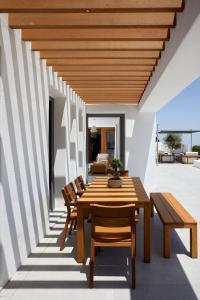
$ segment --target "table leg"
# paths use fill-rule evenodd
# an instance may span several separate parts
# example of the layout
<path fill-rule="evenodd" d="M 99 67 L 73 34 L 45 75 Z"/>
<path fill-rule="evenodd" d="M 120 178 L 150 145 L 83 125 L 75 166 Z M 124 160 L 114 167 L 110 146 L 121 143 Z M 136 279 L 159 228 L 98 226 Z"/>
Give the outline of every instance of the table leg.
<path fill-rule="evenodd" d="M 151 207 L 150 202 L 147 204 L 145 204 L 144 209 L 144 262 L 149 263 L 151 260 L 151 226 Z"/>
<path fill-rule="evenodd" d="M 83 207 L 81 205 L 77 205 L 77 259 L 76 259 L 78 263 L 84 263 L 85 261 L 85 243 L 84 226 L 84 220 Z"/>

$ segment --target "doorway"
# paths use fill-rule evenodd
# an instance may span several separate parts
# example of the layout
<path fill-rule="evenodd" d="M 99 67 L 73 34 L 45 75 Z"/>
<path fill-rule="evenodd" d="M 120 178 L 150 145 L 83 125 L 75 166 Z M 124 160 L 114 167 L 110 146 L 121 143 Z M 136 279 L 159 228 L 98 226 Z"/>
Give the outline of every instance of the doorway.
<path fill-rule="evenodd" d="M 86 160 L 88 164 L 96 160 L 96 156 L 100 153 L 106 153 L 118 158 L 122 161 L 124 166 L 125 160 L 125 118 L 124 114 L 86 114 L 86 126 L 87 130 L 86 135 Z"/>
<path fill-rule="evenodd" d="M 116 131 L 115 127 L 95 127 L 96 132 L 93 133 L 91 127 L 89 127 L 87 132 L 88 136 L 88 151 L 89 163 L 93 162 L 97 159 L 96 158 L 99 153 L 106 153 L 110 155 L 108 156 L 116 156 L 116 137 L 115 135 Z"/>

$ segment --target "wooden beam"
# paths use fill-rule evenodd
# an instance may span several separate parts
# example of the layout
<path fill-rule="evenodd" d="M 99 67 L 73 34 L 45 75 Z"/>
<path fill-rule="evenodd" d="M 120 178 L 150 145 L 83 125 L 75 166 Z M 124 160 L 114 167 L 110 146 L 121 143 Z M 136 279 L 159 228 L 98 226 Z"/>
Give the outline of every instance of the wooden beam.
<path fill-rule="evenodd" d="M 115 103 L 132 102 L 139 102 L 140 100 L 140 98 L 136 98 L 130 97 L 126 98 L 122 96 L 123 97 L 118 98 L 114 97 L 115 98 L 107 98 L 109 97 L 98 99 L 100 98 L 92 97 L 90 98 L 86 97 L 82 98 L 85 102 L 92 103 L 98 102 L 102 103 L 106 102 L 105 103 L 111 102 Z"/>
<path fill-rule="evenodd" d="M 41 58 L 47 59 L 52 58 L 52 59 L 57 58 L 61 58 L 61 59 L 65 58 L 72 59 L 78 59 L 76 58 L 83 59 L 88 58 L 92 59 L 97 58 L 102 58 L 106 59 L 111 58 L 118 58 L 122 59 L 135 58 L 159 58 L 160 56 L 160 51 L 158 50 L 138 50 L 124 51 L 119 50 L 121 51 L 114 50 L 116 51 L 102 50 L 98 51 L 97 49 L 96 51 L 90 50 L 85 51 L 79 50 L 41 50 Z"/>
<path fill-rule="evenodd" d="M 106 92 L 108 88 L 111 90 L 115 91 L 122 90 L 127 89 L 125 90 L 133 91 L 137 89 L 137 88 L 129 86 L 119 86 L 117 90 L 116 86 L 109 86 L 107 87 L 105 87 L 105 89 Z M 82 89 L 87 88 L 80 86 L 75 86 L 70 84 L 71 89 L 72 88 L 77 92 L 82 91 Z M 104 89 L 104 88 L 103 86 L 88 86 L 87 89 L 93 88 L 100 89 L 98 90 Z M 141 87 L 140 86 L 140 91 L 143 92 L 145 88 L 145 86 Z"/>
<path fill-rule="evenodd" d="M 86 76 L 88 75 L 80 76 L 76 76 L 78 75 L 72 76 L 67 76 L 63 75 L 63 80 L 71 82 L 74 81 L 84 82 L 89 80 L 90 81 L 107 81 L 108 83 L 109 79 L 111 81 L 119 81 L 124 82 L 132 80 L 135 81 L 146 80 L 146 82 L 149 78 L 149 76 L 130 76 L 122 76 L 114 74 L 116 75 L 114 76 Z"/>
<path fill-rule="evenodd" d="M 105 103 L 115 103 L 113 104 L 118 103 L 137 103 L 141 100 L 139 99 L 131 99 L 133 98 L 126 99 L 122 97 L 123 98 L 117 99 L 109 99 L 107 98 L 103 99 L 103 98 L 99 100 L 100 99 L 92 98 L 93 99 L 82 98 L 84 102 L 89 103 L 100 103 L 98 104 Z"/>
<path fill-rule="evenodd" d="M 124 81 L 118 80 L 99 80 L 95 81 L 89 80 L 91 81 L 83 80 L 85 81 L 77 80 L 69 80 L 70 83 L 74 85 L 80 85 L 82 86 L 91 85 L 89 86 L 93 85 L 106 86 L 110 85 L 115 86 L 125 86 L 123 85 L 130 86 L 138 86 L 136 87 L 144 86 L 147 82 L 147 80 L 128 80 Z"/>
<path fill-rule="evenodd" d="M 103 99 L 99 101 L 100 100 L 92 99 L 94 100 L 89 100 L 83 99 L 83 101 L 87 104 L 97 104 L 101 105 L 101 104 L 105 105 L 112 104 L 116 105 L 119 104 L 131 104 L 136 105 L 138 104 L 140 100 L 135 100 L 131 99 L 130 101 L 130 99 L 126 100 L 124 99 L 116 100 L 112 100 L 104 99 L 103 101 Z"/>
<path fill-rule="evenodd" d="M 52 41 L 85 40 L 140 40 L 165 40 L 169 37 L 168 32 L 168 28 L 111 28 L 113 29 L 107 28 L 108 29 L 102 28 L 64 28 L 66 29 L 60 28 L 56 29 L 52 28 L 53 29 L 22 29 L 22 39 L 26 41 Z"/>
<path fill-rule="evenodd" d="M 46 13 L 44 18 L 44 13 L 22 13 L 18 14 L 10 13 L 9 16 L 9 26 L 12 28 L 60 28 L 71 27 L 69 28 L 78 27 L 116 27 L 131 27 L 129 26 L 138 27 L 146 27 L 150 26 L 159 27 L 173 27 L 175 24 L 175 12 L 146 12 L 144 13 L 138 12 L 136 13 L 71 13 Z"/>
<path fill-rule="evenodd" d="M 88 85 L 76 84 L 70 83 L 70 86 L 76 90 L 83 89 L 104 89 L 102 88 L 109 89 L 118 89 L 116 88 L 123 89 L 139 89 L 144 90 L 144 89 L 146 86 L 146 84 L 142 85 L 143 86 L 131 85 L 110 85 L 106 84 L 108 85 L 92 84 Z"/>
<path fill-rule="evenodd" d="M 103 94 L 99 95 L 84 95 L 84 98 L 87 99 L 95 99 L 93 98 L 101 100 L 102 99 L 118 99 L 124 98 L 125 99 L 134 99 L 136 100 L 140 98 L 140 95 L 124 94 L 123 95 L 117 94 Z"/>
<path fill-rule="evenodd" d="M 80 66 L 85 65 L 90 66 L 96 66 L 101 65 L 99 66 L 108 65 L 130 65 L 155 65 L 157 60 L 154 58 L 132 58 L 128 59 L 124 58 L 106 58 L 78 58 L 75 59 L 73 58 L 66 59 L 68 58 L 61 59 L 63 58 L 60 58 L 56 59 L 49 59 L 47 60 L 47 64 L 51 66 L 74 66 L 72 65 Z"/>
<path fill-rule="evenodd" d="M 52 42 L 46 41 L 35 41 L 37 42 L 32 42 L 32 49 L 40 51 L 43 50 L 97 50 L 146 50 L 162 50 L 164 45 L 164 41 L 54 41 L 56 42 L 50 41 Z"/>
<path fill-rule="evenodd" d="M 140 85 L 138 84 L 128 84 L 124 83 L 124 84 L 120 82 L 121 83 L 115 84 L 109 83 L 107 82 L 102 84 L 100 83 L 89 83 L 91 84 L 76 83 L 70 82 L 70 84 L 71 86 L 76 88 L 79 89 L 83 88 L 87 89 L 92 88 L 136 88 L 134 89 L 138 88 L 139 90 L 139 88 L 143 89 L 146 85 L 146 81 L 145 83 Z"/>
<path fill-rule="evenodd" d="M 128 92 L 134 91 L 132 92 L 136 91 L 140 91 L 139 92 L 143 91 L 143 88 L 127 87 L 116 87 L 112 88 L 108 87 L 93 87 L 87 88 L 81 87 L 83 88 L 76 88 L 76 92 L 78 93 L 79 92 L 93 92 L 91 91 L 99 92 L 106 91 L 104 92 L 110 91 L 108 92 L 112 91 L 110 92 L 117 91 L 130 91 Z"/>
<path fill-rule="evenodd" d="M 120 11 L 144 11 L 144 12 L 153 10 L 158 11 L 169 11 L 180 10 L 182 9 L 183 1 L 181 0 L 133 0 L 119 0 L 121 1 L 112 0 L 106 1 L 108 0 L 75 0 L 77 1 L 50 0 L 46 1 L 42 0 L 36 0 L 32 1 L 28 0 L 0 0 L 0 12 L 28 12 L 32 13 L 39 12 L 88 12 L 93 11 L 91 12 Z"/>
<path fill-rule="evenodd" d="M 126 91 L 115 91 L 117 92 L 109 91 L 104 91 L 106 92 L 101 91 L 97 92 L 99 91 L 85 92 L 79 92 L 79 94 L 76 90 L 77 94 L 78 94 L 82 96 L 83 97 L 88 97 L 92 96 L 97 97 L 95 96 L 100 97 L 105 96 L 105 97 L 109 96 L 108 97 L 112 96 L 112 97 L 116 96 L 114 97 L 124 96 L 126 97 L 139 96 L 137 97 L 141 96 L 142 92 L 137 92 L 139 91 L 134 92 L 134 91 L 132 92 L 128 91 L 124 92 Z"/>
<path fill-rule="evenodd" d="M 117 76 L 117 75 L 122 77 L 125 76 L 131 76 L 129 77 L 138 76 L 150 76 L 151 74 L 151 72 L 147 71 L 117 71 L 119 72 L 113 71 L 60 71 L 59 74 L 59 76 L 63 77 L 72 76 L 109 76 Z"/>
<path fill-rule="evenodd" d="M 100 66 L 101 65 L 95 66 L 85 66 L 81 65 L 75 66 L 77 65 L 69 66 L 57 66 L 53 65 L 53 69 L 57 72 L 63 71 L 61 72 L 78 71 L 87 71 L 85 72 L 94 71 L 117 71 L 115 72 L 122 71 L 153 71 L 154 67 L 155 66 L 136 66 L 138 65 L 133 66 L 129 65 L 121 66 L 110 65 L 108 66 L 104 65 Z"/>

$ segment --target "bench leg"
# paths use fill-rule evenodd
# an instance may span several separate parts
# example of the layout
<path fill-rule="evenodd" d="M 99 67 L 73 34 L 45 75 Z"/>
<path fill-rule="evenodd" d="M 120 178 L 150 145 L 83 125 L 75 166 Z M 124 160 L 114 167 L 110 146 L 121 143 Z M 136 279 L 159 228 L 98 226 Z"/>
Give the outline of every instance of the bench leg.
<path fill-rule="evenodd" d="M 197 242 L 197 225 L 193 225 L 190 229 L 190 255 L 192 258 L 196 258 L 198 257 Z"/>
<path fill-rule="evenodd" d="M 150 196 L 151 209 L 151 217 L 155 216 L 154 215 L 153 201 L 151 197 Z"/>
<path fill-rule="evenodd" d="M 170 256 L 170 236 L 171 228 L 169 226 L 163 225 L 163 256 L 167 258 L 171 257 Z"/>

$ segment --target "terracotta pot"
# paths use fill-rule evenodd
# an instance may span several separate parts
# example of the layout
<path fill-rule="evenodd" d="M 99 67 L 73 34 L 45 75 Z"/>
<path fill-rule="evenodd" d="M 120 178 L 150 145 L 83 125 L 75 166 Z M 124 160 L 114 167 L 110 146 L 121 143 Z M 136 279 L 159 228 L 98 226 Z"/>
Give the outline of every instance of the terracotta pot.
<path fill-rule="evenodd" d="M 109 180 L 108 178 L 108 187 L 113 188 L 118 188 L 119 186 L 119 189 L 122 185 L 122 179 L 121 178 L 119 179 L 110 178 Z"/>

